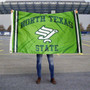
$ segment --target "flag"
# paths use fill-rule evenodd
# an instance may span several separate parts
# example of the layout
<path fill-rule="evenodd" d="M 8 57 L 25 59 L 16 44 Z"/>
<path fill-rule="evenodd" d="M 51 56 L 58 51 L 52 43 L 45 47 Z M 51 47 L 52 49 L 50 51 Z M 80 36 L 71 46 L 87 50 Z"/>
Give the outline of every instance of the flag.
<path fill-rule="evenodd" d="M 68 53 L 82 53 L 81 39 L 81 35 L 80 31 L 79 22 L 78 13 L 74 12 L 76 11 L 71 11 L 62 13 L 48 14 L 32 13 L 20 11 L 17 11 L 13 10 L 13 12 L 11 14 L 11 30 L 10 47 L 10 52 L 13 53 L 22 53 L 39 54 L 51 54 Z"/>

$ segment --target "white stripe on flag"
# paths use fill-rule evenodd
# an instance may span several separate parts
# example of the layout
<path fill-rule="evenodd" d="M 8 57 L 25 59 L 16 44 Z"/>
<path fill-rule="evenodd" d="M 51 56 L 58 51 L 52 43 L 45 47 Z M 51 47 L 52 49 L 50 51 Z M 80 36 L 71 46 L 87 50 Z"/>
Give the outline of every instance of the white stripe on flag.
<path fill-rule="evenodd" d="M 77 35 L 78 43 L 78 47 L 79 53 L 81 53 L 80 48 L 80 42 L 79 35 L 78 24 L 77 16 L 75 11 L 74 9 L 75 17 L 76 25 Z"/>
<path fill-rule="evenodd" d="M 17 10 L 16 12 L 16 16 L 15 14 L 16 17 L 15 24 L 16 22 L 15 27 L 15 54 L 17 51 Z"/>
<path fill-rule="evenodd" d="M 11 31 L 10 44 L 10 50 L 9 48 L 10 52 L 11 54 L 12 52 L 12 41 L 13 37 L 12 39 L 13 35 L 13 12 L 11 12 Z"/>

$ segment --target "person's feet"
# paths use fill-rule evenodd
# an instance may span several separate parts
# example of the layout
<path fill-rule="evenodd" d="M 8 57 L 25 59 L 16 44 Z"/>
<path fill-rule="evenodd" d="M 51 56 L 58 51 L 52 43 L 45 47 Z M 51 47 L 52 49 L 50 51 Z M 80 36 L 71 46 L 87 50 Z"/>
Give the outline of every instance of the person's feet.
<path fill-rule="evenodd" d="M 54 78 L 52 78 L 50 82 L 53 84 L 56 84 L 56 82 Z"/>
<path fill-rule="evenodd" d="M 50 81 L 52 84 L 56 84 L 56 82 L 54 78 L 53 77 Z M 41 80 L 41 78 L 39 78 L 36 80 L 36 84 L 40 84 Z"/>
<path fill-rule="evenodd" d="M 41 78 L 38 78 L 36 81 L 37 84 L 40 84 Z"/>

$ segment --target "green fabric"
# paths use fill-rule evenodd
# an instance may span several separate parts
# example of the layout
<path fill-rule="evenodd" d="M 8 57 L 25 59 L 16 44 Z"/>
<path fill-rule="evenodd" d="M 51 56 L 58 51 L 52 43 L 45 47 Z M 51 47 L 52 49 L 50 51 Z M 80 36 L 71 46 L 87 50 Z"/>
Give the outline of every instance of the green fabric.
<path fill-rule="evenodd" d="M 75 22 L 74 11 L 61 13 L 49 14 L 30 13 L 26 12 L 18 11 L 18 16 L 17 14 L 18 19 L 17 30 L 17 53 L 22 53 L 39 54 L 48 54 L 65 53 L 78 53 L 78 47 L 77 40 L 76 29 Z M 15 23 L 13 23 L 13 35 L 12 46 L 13 48 L 12 52 L 14 52 L 15 40 L 15 31 L 14 33 L 15 27 Z M 15 14 L 15 10 L 14 12 L 13 21 L 16 17 Z M 82 36 L 79 36 L 79 40 L 81 37 Z"/>

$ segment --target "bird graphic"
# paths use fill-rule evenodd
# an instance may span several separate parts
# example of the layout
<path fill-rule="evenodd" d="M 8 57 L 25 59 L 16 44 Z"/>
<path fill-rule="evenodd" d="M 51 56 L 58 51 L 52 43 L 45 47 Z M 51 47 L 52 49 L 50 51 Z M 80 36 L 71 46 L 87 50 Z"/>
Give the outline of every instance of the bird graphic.
<path fill-rule="evenodd" d="M 44 40 L 44 44 L 46 42 L 50 42 L 51 43 L 50 37 L 54 35 L 54 34 L 58 32 L 58 30 L 54 30 L 50 28 L 47 28 L 43 26 L 37 31 L 36 30 L 36 34 L 40 35 L 38 39 L 40 40 Z"/>

